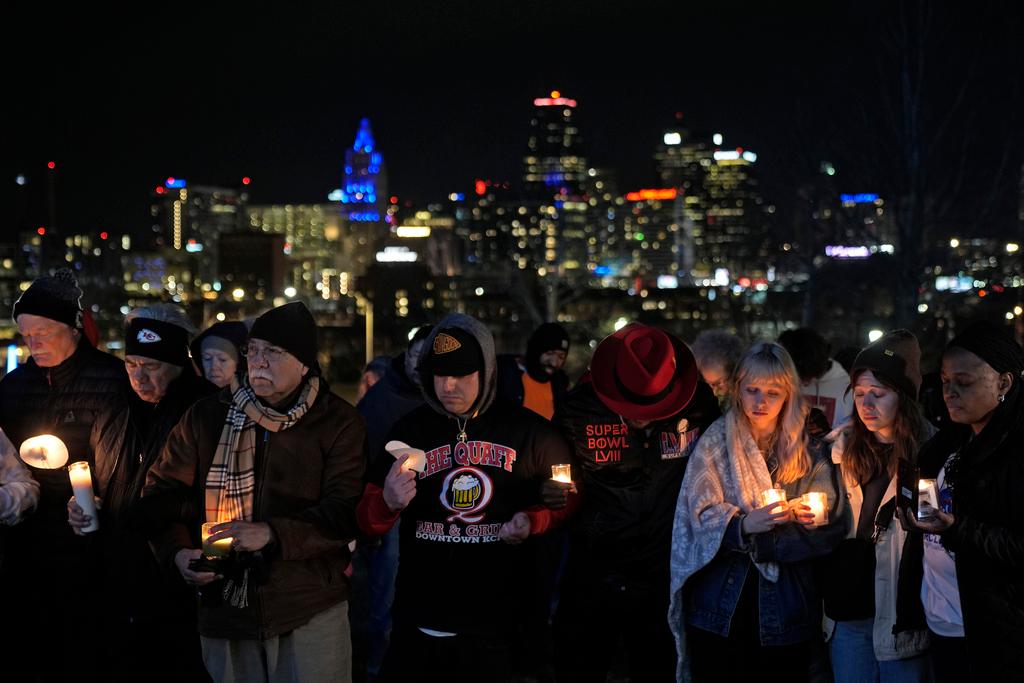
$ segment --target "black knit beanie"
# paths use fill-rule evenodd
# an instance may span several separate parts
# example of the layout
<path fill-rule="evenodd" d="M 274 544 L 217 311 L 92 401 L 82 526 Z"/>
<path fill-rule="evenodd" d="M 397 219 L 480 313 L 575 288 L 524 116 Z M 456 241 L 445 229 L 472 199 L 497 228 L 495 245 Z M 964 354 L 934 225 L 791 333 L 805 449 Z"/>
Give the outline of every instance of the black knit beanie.
<path fill-rule="evenodd" d="M 80 301 L 82 292 L 73 273 L 68 269 L 60 269 L 52 276 L 44 276 L 36 279 L 14 304 L 12 317 L 16 322 L 19 315 L 27 314 L 40 316 L 63 323 L 73 328 L 80 328 L 82 324 L 82 309 Z"/>
<path fill-rule="evenodd" d="M 545 382 L 551 379 L 540 363 L 540 356 L 546 352 L 559 350 L 568 353 L 570 344 L 569 334 L 564 327 L 556 323 L 543 323 L 532 334 L 528 341 L 525 358 L 528 374 L 537 381 Z"/>
<path fill-rule="evenodd" d="M 125 342 L 125 354 L 144 357 L 182 367 L 187 366 L 189 361 L 188 331 L 173 323 L 135 316 L 127 325 Z"/>
<path fill-rule="evenodd" d="M 292 302 L 268 311 L 256 319 L 249 333 L 249 339 L 260 339 L 286 350 L 294 356 L 304 365 L 314 370 L 319 367 L 317 361 L 317 326 L 311 313 L 302 302 Z"/>
<path fill-rule="evenodd" d="M 888 333 L 861 351 L 856 357 L 851 367 L 851 380 L 855 382 L 860 373 L 866 370 L 870 370 L 881 379 L 887 380 L 912 399 L 917 399 L 922 381 L 920 366 L 921 351 L 916 336 L 903 328 Z"/>
<path fill-rule="evenodd" d="M 1024 351 L 1004 328 L 987 321 L 980 321 L 970 325 L 947 345 L 947 350 L 958 347 L 971 352 L 983 360 L 998 373 L 1010 372 L 1013 376 L 1015 386 L 1021 381 L 1024 370 Z"/>

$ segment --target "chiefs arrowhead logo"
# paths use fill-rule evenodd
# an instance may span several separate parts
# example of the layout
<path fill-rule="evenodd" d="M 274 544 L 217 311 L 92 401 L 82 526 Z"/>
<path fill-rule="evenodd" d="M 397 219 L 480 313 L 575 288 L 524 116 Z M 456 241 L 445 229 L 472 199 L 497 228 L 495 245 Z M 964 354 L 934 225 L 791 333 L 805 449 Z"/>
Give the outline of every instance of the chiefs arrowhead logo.
<path fill-rule="evenodd" d="M 435 338 L 433 344 L 433 352 L 438 355 L 439 355 L 451 352 L 461 348 L 461 343 L 459 342 L 453 337 L 444 333 L 439 333 Z"/>
<path fill-rule="evenodd" d="M 159 335 L 152 331 L 144 328 L 137 333 L 137 341 L 141 343 L 154 343 L 159 342 L 163 339 Z"/>

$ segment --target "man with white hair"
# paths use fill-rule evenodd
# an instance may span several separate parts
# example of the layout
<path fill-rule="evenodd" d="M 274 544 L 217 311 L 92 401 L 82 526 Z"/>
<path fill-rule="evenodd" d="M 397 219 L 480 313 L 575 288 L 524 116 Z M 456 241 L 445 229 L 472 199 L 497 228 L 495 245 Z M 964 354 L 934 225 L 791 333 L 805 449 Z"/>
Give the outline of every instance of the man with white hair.
<path fill-rule="evenodd" d="M 27 467 L 40 487 L 38 506 L 23 522 L 7 530 L 1 579 L 4 586 L 16 587 L 5 594 L 4 612 L 19 615 L 19 619 L 0 620 L 0 639 L 6 652 L 18 652 L 4 671 L 4 680 L 61 680 L 91 673 L 97 630 L 83 628 L 74 615 L 95 613 L 95 551 L 88 539 L 75 537 L 67 523 L 66 503 L 72 492 L 66 468 L 43 469 L 30 462 Z M 37 277 L 13 306 L 13 318 L 32 357 L 0 380 L 0 425 L 15 448 L 34 435 L 51 434 L 65 442 L 71 460 L 93 462 L 90 436 L 94 423 L 106 415 L 121 410 L 129 390 L 122 361 L 95 348 L 83 335 L 82 291 L 70 270 L 62 269 L 53 276 Z M 53 657 L 50 638 L 62 643 L 62 657 Z"/>
<path fill-rule="evenodd" d="M 115 679 L 131 679 L 146 671 L 151 662 L 164 658 L 166 674 L 173 680 L 205 681 L 206 673 L 201 659 L 192 591 L 177 576 L 161 570 L 143 534 L 148 523 L 138 505 L 147 474 L 180 418 L 197 400 L 216 391 L 216 387 L 194 373 L 189 356 L 189 337 L 195 330 L 184 311 L 174 304 L 158 304 L 132 311 L 126 318 L 125 365 L 133 391 L 126 409 L 98 421 L 93 430 L 96 492 L 101 502 L 99 530 L 93 533 L 101 550 L 100 562 L 103 609 L 100 615 L 108 672 Z M 68 502 L 69 523 L 78 535 L 91 522 L 72 497 Z M 172 658 L 161 657 L 168 650 L 178 654 Z"/>
<path fill-rule="evenodd" d="M 348 544 L 357 534 L 355 512 L 365 466 L 365 426 L 362 418 L 352 406 L 331 392 L 319 374 L 316 323 L 302 302 L 293 302 L 266 312 L 253 323 L 247 348 L 247 375 L 233 379 L 230 388 L 196 403 L 172 432 L 160 459 L 150 471 L 143 501 L 179 498 L 185 502 L 178 517 L 156 538 L 157 553 L 168 565 L 175 566 L 185 581 L 200 588 L 202 599 L 198 613 L 204 663 L 215 681 L 351 681 L 351 648 L 347 613 L 348 579 L 343 572 L 351 559 Z M 215 572 L 197 564 L 207 546 L 218 541 L 231 545 L 227 563 Z M 213 524 L 209 538 L 200 538 L 202 523 Z"/>

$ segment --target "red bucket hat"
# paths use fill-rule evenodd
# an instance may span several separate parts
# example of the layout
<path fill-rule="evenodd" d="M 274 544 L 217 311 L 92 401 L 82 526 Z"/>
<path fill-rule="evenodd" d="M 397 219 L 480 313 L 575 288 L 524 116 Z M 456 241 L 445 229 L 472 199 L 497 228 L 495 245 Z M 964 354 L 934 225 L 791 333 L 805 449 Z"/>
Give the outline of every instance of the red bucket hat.
<path fill-rule="evenodd" d="M 592 383 L 597 396 L 609 409 L 627 419 L 642 420 L 655 420 L 667 418 L 682 410 L 691 400 L 695 392 L 698 379 L 698 371 L 693 355 L 683 342 L 660 329 L 633 322 L 602 340 L 595 351 L 591 363 Z"/>

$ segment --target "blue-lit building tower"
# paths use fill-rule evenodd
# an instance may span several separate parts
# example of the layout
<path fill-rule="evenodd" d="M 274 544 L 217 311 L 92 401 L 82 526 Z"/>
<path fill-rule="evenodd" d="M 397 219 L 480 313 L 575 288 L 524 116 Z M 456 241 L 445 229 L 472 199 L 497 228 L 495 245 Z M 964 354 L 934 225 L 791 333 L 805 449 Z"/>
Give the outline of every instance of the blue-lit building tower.
<path fill-rule="evenodd" d="M 383 223 L 386 217 L 387 179 L 382 154 L 376 147 L 376 143 L 368 119 L 362 118 L 353 146 L 346 151 L 343 181 L 341 189 L 342 215 L 354 223 Z"/>

